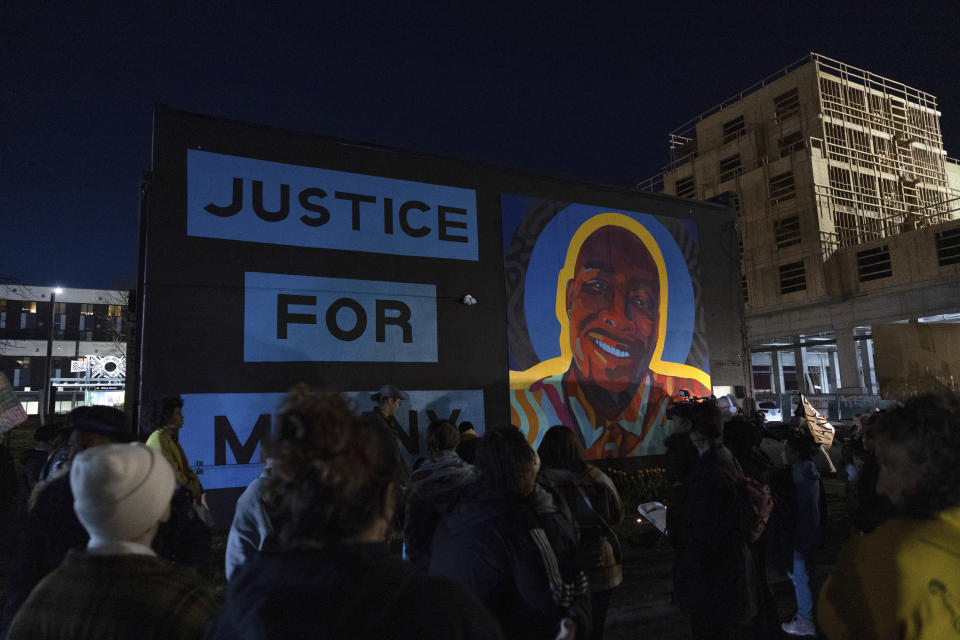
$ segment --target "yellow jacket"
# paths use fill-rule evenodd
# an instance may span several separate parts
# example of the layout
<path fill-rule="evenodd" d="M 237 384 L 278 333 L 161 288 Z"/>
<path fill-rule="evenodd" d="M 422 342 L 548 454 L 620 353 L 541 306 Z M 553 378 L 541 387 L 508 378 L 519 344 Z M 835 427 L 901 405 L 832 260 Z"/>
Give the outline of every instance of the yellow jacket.
<path fill-rule="evenodd" d="M 923 639 L 960 638 L 960 507 L 953 507 L 925 520 L 897 518 L 887 522 L 870 534 L 851 540 L 842 551 L 835 571 L 822 588 L 819 599 L 817 617 L 820 627 L 830 640 L 855 639 Z"/>
<path fill-rule="evenodd" d="M 177 483 L 186 488 L 195 499 L 199 500 L 203 492 L 201 483 L 189 464 L 182 448 L 163 428 L 154 431 L 147 439 L 146 444 L 162 455 L 170 464 L 174 471 Z"/>

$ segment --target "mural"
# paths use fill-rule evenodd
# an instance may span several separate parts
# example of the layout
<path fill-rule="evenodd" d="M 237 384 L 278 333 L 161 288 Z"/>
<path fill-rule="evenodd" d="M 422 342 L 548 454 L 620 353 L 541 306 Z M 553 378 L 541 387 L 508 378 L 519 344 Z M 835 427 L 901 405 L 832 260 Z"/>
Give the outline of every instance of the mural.
<path fill-rule="evenodd" d="M 697 396 L 710 395 L 709 363 L 700 298 L 699 239 L 694 221 L 505 194 L 501 199 L 508 312 L 511 421 L 522 429 L 535 448 L 549 427 L 562 423 L 580 435 L 589 459 L 661 454 L 670 428 L 666 413 L 668 405 L 684 389 Z"/>

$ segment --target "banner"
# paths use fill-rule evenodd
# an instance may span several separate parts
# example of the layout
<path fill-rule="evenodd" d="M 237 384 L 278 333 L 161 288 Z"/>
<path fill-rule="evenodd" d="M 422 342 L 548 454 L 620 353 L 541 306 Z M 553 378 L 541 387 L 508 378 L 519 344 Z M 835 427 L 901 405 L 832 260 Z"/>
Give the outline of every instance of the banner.
<path fill-rule="evenodd" d="M 27 420 L 27 416 L 26 412 L 16 397 L 12 387 L 9 381 L 3 373 L 0 373 L 0 435 Z"/>

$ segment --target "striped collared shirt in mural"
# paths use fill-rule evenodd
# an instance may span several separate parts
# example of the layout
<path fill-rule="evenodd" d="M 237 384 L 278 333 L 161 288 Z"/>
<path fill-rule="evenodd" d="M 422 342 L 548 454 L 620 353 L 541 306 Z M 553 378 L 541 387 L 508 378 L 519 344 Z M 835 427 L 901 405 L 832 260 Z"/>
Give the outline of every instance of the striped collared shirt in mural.
<path fill-rule="evenodd" d="M 664 440 L 668 434 L 666 412 L 670 402 L 685 388 L 696 396 L 706 396 L 711 392 L 701 383 L 695 380 L 647 372 L 629 405 L 613 420 L 606 420 L 592 408 L 571 370 L 565 373 L 547 377 L 535 382 L 528 388 L 511 390 L 511 421 L 523 431 L 534 448 L 538 447 L 543 436 L 552 425 L 564 424 L 580 434 L 589 459 L 623 457 L 658 454 L 665 452 Z"/>

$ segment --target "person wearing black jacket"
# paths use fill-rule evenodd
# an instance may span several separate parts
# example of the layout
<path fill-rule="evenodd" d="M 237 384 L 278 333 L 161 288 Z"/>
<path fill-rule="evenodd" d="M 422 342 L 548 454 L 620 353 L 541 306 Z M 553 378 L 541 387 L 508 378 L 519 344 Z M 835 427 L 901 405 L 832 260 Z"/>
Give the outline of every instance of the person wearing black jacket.
<path fill-rule="evenodd" d="M 731 453 L 723 444 L 723 427 L 722 416 L 714 401 L 697 404 L 691 415 L 689 437 L 699 454 L 698 460 L 687 478 L 687 489 L 676 532 L 677 548 L 674 598 L 679 607 L 691 615 L 692 637 L 696 640 L 716 638 L 727 639 L 735 636 L 740 628 L 750 623 L 757 611 L 753 563 L 744 533 L 740 530 L 736 480 L 743 472 Z"/>
<path fill-rule="evenodd" d="M 19 542 L 16 560 L 6 586 L 5 602 L 0 617 L 0 638 L 2 638 L 17 612 L 35 586 L 61 563 L 71 548 L 88 544 L 89 536 L 79 521 L 74 510 L 74 496 L 70 486 L 67 466 L 37 485 L 31 500 Z M 64 429 L 69 431 L 68 443 L 71 454 L 67 462 L 84 450 L 104 444 L 129 441 L 134 438 L 127 428 L 128 421 L 124 414 L 115 408 L 95 405 L 76 408 L 69 414 Z"/>
<path fill-rule="evenodd" d="M 590 598 L 585 575 L 575 566 L 576 540 L 572 526 L 554 505 L 550 495 L 535 485 L 540 460 L 517 427 L 509 426 L 489 429 L 480 442 L 475 463 L 481 472 L 481 481 L 472 494 L 465 495 L 458 506 L 441 521 L 433 540 L 430 573 L 455 580 L 475 594 L 500 623 L 506 639 L 574 638 L 589 638 Z"/>
<path fill-rule="evenodd" d="M 448 580 L 416 574 L 410 565 L 391 555 L 384 541 L 399 495 L 399 467 L 395 440 L 389 432 L 354 416 L 347 401 L 338 394 L 313 394 L 302 384 L 291 392 L 275 424 L 275 433 L 264 448 L 272 462 L 270 478 L 265 479 L 264 502 L 276 535 L 276 551 L 263 552 L 237 570 L 229 585 L 225 606 L 208 637 L 217 640 L 288 640 L 303 638 L 497 640 L 503 637 L 496 622 L 474 597 Z"/>

